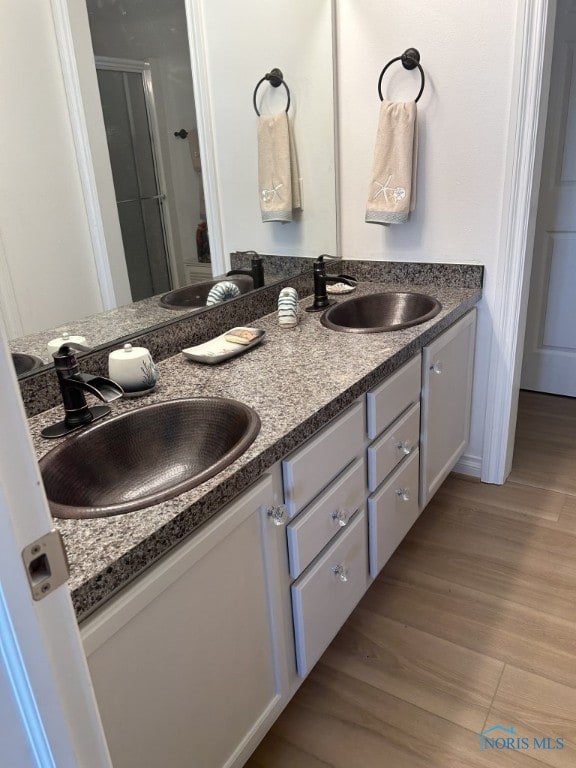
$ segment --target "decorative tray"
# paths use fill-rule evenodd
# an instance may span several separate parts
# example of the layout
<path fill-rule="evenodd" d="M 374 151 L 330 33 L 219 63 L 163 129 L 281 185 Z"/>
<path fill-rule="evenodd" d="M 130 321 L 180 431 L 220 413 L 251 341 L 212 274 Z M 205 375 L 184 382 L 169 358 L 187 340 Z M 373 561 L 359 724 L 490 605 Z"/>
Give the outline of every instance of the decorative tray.
<path fill-rule="evenodd" d="M 182 350 L 183 355 L 188 359 L 207 364 L 217 364 L 241 354 L 259 344 L 264 338 L 266 331 L 262 329 L 250 327 L 236 327 L 205 343 Z"/>

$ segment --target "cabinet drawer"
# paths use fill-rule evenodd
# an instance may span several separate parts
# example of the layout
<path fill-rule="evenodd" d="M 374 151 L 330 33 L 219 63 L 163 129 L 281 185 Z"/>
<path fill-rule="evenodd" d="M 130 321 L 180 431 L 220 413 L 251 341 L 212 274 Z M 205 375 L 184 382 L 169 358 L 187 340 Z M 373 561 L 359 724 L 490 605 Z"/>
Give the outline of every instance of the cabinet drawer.
<path fill-rule="evenodd" d="M 364 409 L 362 401 L 358 401 L 332 423 L 282 462 L 285 502 L 290 518 L 301 510 L 349 464 L 353 459 L 362 454 L 364 445 Z"/>
<path fill-rule="evenodd" d="M 367 394 L 367 426 L 369 439 L 374 439 L 390 425 L 413 403 L 420 401 L 421 369 L 420 355 L 419 354 L 380 385 Z"/>
<path fill-rule="evenodd" d="M 366 514 L 363 508 L 355 516 L 350 526 L 306 572 L 292 587 L 292 595 L 298 675 L 302 678 L 306 676 L 323 653 L 367 589 L 368 579 Z"/>
<path fill-rule="evenodd" d="M 382 489 L 368 498 L 370 575 L 376 577 L 413 524 L 419 515 L 418 490 L 419 454 L 417 450 L 408 460 L 399 467 Z"/>
<path fill-rule="evenodd" d="M 297 578 L 302 573 L 330 540 L 348 523 L 355 512 L 362 506 L 365 495 L 365 469 L 363 460 L 359 459 L 343 472 L 330 488 L 304 512 L 288 525 L 287 530 L 291 578 Z"/>
<path fill-rule="evenodd" d="M 420 405 L 416 403 L 386 431 L 384 435 L 368 448 L 368 487 L 370 492 L 374 491 L 386 478 L 389 474 L 400 462 L 404 458 L 418 449 L 420 424 Z"/>

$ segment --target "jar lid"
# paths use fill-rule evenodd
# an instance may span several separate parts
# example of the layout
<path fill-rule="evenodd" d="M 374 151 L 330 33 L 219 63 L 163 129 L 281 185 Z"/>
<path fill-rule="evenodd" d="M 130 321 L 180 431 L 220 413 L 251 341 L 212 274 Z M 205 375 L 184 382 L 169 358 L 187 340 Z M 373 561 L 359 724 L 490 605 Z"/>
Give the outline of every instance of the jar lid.
<path fill-rule="evenodd" d="M 117 360 L 123 360 L 134 359 L 149 356 L 150 354 L 148 349 L 144 347 L 134 347 L 129 343 L 125 343 L 121 349 L 117 349 L 110 353 L 109 358 Z"/>

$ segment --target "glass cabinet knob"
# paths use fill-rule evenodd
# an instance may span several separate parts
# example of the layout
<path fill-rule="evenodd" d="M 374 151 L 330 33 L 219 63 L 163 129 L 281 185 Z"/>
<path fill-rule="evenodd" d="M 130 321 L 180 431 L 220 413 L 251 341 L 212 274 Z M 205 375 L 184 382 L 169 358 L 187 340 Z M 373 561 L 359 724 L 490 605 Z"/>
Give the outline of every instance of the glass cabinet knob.
<path fill-rule="evenodd" d="M 278 526 L 282 525 L 287 521 L 288 513 L 287 509 L 285 505 L 276 506 L 268 507 L 267 513 L 269 517 L 274 524 Z"/>
<path fill-rule="evenodd" d="M 437 360 L 430 366 L 430 370 L 439 375 L 440 374 L 442 373 L 442 365 L 441 361 Z"/>
<path fill-rule="evenodd" d="M 332 512 L 331 516 L 334 521 L 337 521 L 340 527 L 345 527 L 348 523 L 350 515 L 348 511 L 340 508 Z"/>
<path fill-rule="evenodd" d="M 348 582 L 348 570 L 343 564 L 339 564 L 332 567 L 332 571 L 338 580 L 342 582 Z"/>
<path fill-rule="evenodd" d="M 403 455 L 409 455 L 413 452 L 413 447 L 409 441 L 405 440 L 406 441 L 399 441 L 397 444 L 397 449 L 402 452 Z"/>
<path fill-rule="evenodd" d="M 400 488 L 396 490 L 396 495 L 402 499 L 404 501 L 409 501 L 410 499 L 410 492 L 408 488 Z"/>

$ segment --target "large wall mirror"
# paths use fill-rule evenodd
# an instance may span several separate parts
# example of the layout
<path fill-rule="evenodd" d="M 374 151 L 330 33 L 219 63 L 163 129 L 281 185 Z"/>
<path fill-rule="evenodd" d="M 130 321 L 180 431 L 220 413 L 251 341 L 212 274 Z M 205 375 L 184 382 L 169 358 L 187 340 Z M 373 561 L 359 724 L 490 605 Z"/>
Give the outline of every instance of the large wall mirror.
<path fill-rule="evenodd" d="M 85 335 L 91 347 L 175 318 L 175 314 L 157 305 L 159 295 L 195 281 L 222 275 L 230 268 L 230 252 L 251 250 L 270 255 L 313 258 L 322 253 L 337 255 L 333 0 L 279 0 L 273 3 L 227 0 L 53 0 L 56 26 L 85 201 L 93 231 L 94 269 L 78 276 L 79 291 L 82 281 L 96 281 L 102 305 L 97 324 L 59 303 L 49 328 L 41 327 L 11 342 L 12 350 L 38 355 L 47 364 L 46 341 L 64 330 Z M 252 101 L 256 83 L 275 66 L 281 69 L 290 91 L 290 111 L 298 160 L 302 208 L 290 223 L 262 222 L 258 187 L 257 118 Z M 257 93 L 259 111 L 265 116 L 285 109 L 287 90 L 264 83 Z M 129 308 L 130 326 L 121 308 Z"/>

